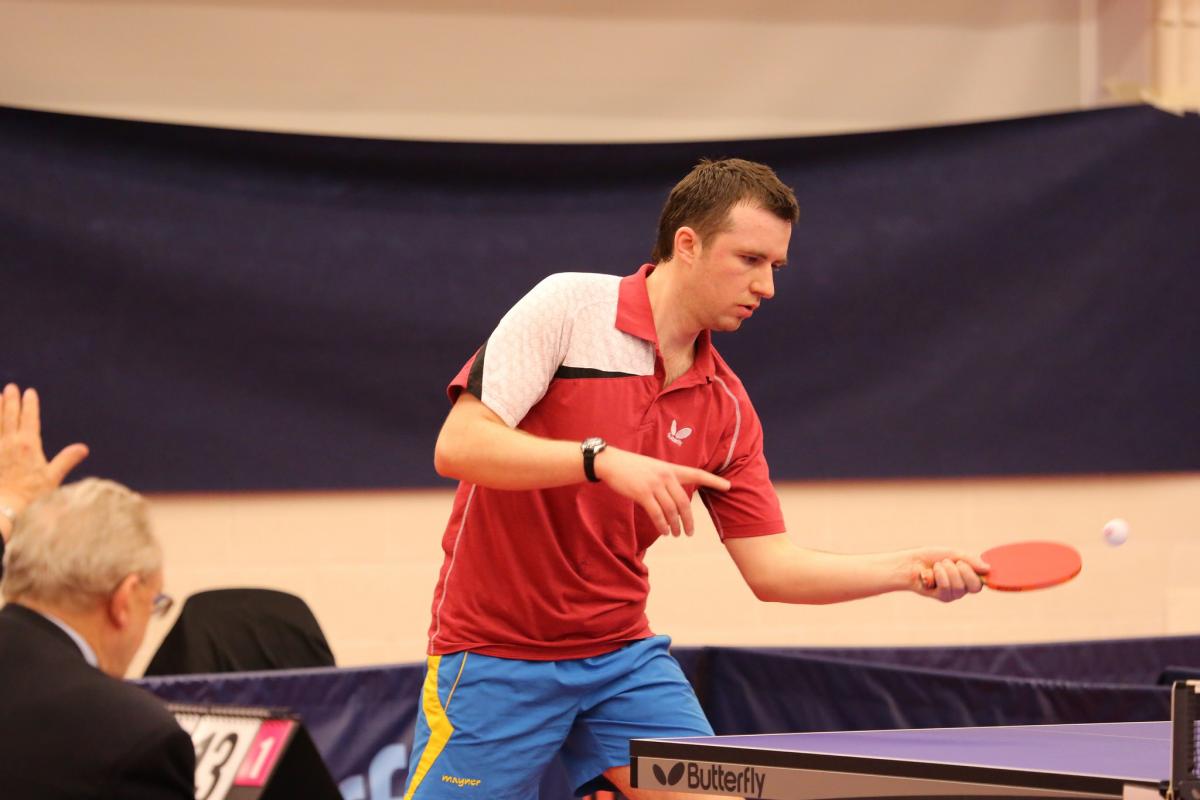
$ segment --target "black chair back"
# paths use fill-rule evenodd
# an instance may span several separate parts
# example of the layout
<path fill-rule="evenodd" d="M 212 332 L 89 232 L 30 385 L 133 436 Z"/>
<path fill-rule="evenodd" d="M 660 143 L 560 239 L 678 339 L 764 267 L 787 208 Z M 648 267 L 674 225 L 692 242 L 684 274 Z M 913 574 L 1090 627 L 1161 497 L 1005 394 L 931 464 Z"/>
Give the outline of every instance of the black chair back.
<path fill-rule="evenodd" d="M 336 666 L 335 659 L 317 620 L 303 599 L 285 592 L 254 587 L 203 591 L 187 598 L 176 621 L 144 673 L 149 676 Z"/>

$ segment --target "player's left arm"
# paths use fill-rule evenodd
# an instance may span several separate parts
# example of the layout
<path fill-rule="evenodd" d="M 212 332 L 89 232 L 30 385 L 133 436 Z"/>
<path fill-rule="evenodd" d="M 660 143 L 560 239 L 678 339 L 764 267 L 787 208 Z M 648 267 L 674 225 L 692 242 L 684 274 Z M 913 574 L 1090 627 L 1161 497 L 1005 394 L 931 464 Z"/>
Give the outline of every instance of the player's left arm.
<path fill-rule="evenodd" d="M 907 590 L 946 602 L 980 591 L 987 566 L 979 557 L 944 547 L 927 547 L 873 554 L 839 554 L 806 549 L 795 544 L 785 532 L 773 535 L 726 539 L 724 543 L 745 581 L 759 599 L 768 602 L 807 604 L 830 604 L 897 591 Z M 933 588 L 926 587 L 921 575 L 931 570 L 935 579 Z"/>
<path fill-rule="evenodd" d="M 725 463 L 715 472 L 731 481 L 728 492 L 701 493 L 722 539 L 747 584 L 759 599 L 770 602 L 826 604 L 906 590 L 947 602 L 981 590 L 981 576 L 988 568 L 979 558 L 945 547 L 928 547 L 874 554 L 836 554 L 798 547 L 785 532 L 782 513 L 764 455 L 761 423 L 741 384 L 731 382 L 730 395 L 738 404 Z M 922 578 L 932 574 L 930 589 Z"/>

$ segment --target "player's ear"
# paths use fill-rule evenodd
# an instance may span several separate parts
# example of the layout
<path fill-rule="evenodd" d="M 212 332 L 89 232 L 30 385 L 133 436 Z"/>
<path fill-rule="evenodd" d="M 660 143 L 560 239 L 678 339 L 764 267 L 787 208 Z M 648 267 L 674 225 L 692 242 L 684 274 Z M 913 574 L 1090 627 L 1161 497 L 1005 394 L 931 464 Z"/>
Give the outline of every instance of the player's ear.
<path fill-rule="evenodd" d="M 701 243 L 698 235 L 695 230 L 688 226 L 682 226 L 676 230 L 674 240 L 674 257 L 678 257 L 685 263 L 689 263 L 695 260 L 700 251 Z"/>
<path fill-rule="evenodd" d="M 108 598 L 107 612 L 110 621 L 116 628 L 124 628 L 131 623 L 135 591 L 141 580 L 139 576 L 135 574 L 125 576 Z"/>

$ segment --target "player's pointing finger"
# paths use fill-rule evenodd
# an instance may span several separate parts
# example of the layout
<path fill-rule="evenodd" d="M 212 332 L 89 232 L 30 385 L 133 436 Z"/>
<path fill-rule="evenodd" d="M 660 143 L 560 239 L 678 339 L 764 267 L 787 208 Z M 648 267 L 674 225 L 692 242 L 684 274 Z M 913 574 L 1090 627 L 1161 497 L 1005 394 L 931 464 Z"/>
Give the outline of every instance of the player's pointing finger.
<path fill-rule="evenodd" d="M 680 479 L 681 483 L 692 483 L 709 488 L 721 491 L 727 491 L 732 486 L 728 480 L 707 471 L 694 468 L 680 468 L 686 471 L 678 475 Z"/>

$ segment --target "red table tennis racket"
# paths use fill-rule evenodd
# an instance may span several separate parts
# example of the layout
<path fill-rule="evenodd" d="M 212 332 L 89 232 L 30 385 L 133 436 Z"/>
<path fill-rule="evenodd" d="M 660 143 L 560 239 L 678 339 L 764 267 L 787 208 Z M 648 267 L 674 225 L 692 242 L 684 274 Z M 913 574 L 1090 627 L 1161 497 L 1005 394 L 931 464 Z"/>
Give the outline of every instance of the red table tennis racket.
<path fill-rule="evenodd" d="M 985 584 L 992 589 L 1002 591 L 1020 591 L 1051 587 L 1066 582 L 1081 572 L 1082 562 L 1079 552 L 1069 545 L 1046 541 L 1024 541 L 999 546 L 988 550 L 981 554 L 981 558 L 991 566 L 989 572 L 981 576 Z M 921 576 L 927 588 L 934 588 L 933 570 L 925 570 Z"/>

